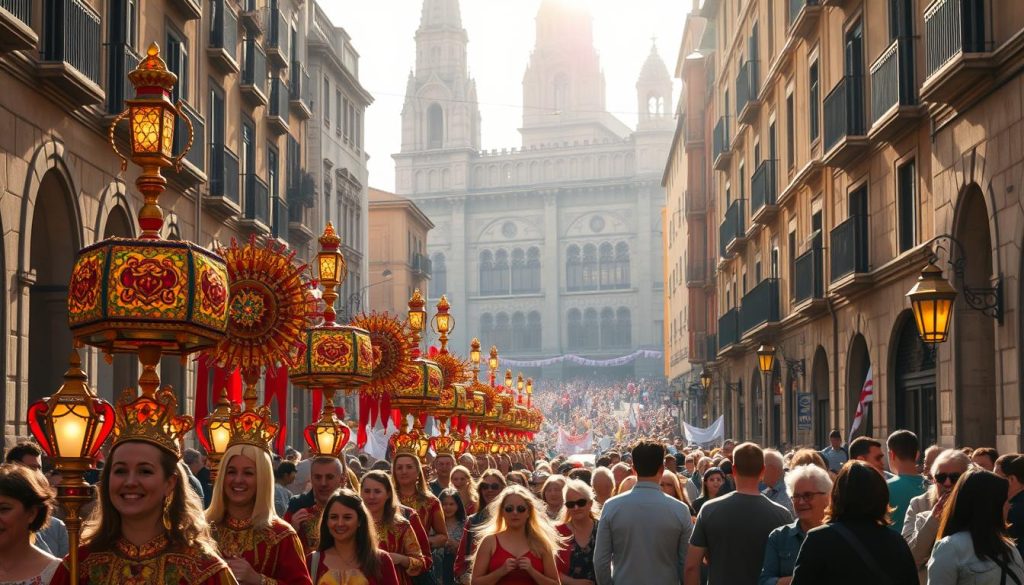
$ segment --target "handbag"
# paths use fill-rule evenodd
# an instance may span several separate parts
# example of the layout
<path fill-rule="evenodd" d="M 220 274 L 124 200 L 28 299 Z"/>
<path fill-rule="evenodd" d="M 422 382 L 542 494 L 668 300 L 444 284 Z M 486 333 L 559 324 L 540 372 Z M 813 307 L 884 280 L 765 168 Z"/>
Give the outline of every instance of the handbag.
<path fill-rule="evenodd" d="M 839 523 L 834 523 L 829 525 L 850 545 L 867 568 L 877 576 L 879 585 L 894 585 L 894 580 L 882 569 L 874 558 L 864 546 L 849 529 Z"/>

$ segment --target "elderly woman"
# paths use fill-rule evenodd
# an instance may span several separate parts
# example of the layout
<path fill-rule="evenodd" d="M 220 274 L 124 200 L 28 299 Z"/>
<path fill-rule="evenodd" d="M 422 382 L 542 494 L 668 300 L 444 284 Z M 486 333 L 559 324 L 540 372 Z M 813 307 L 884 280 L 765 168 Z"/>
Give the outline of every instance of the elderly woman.
<path fill-rule="evenodd" d="M 939 454 L 932 465 L 931 472 L 934 482 L 926 493 L 911 499 L 905 518 L 902 534 L 913 554 L 918 570 L 919 582 L 923 585 L 927 582 L 927 564 L 938 535 L 942 512 L 960 476 L 967 472 L 971 462 L 969 456 L 959 450 L 947 449 Z"/>
<path fill-rule="evenodd" d="M 567 478 L 559 474 L 549 476 L 543 485 L 541 491 L 541 498 L 545 506 L 545 511 L 548 518 L 553 521 L 557 520 L 561 517 L 565 502 L 564 493 Z"/>
<path fill-rule="evenodd" d="M 832 489 L 832 480 L 826 470 L 814 464 L 807 464 L 793 468 L 785 477 L 786 490 L 793 503 L 797 518 L 795 522 L 775 529 L 770 534 L 767 542 L 762 570 L 757 585 L 790 585 L 797 555 L 808 531 L 822 525 Z"/>

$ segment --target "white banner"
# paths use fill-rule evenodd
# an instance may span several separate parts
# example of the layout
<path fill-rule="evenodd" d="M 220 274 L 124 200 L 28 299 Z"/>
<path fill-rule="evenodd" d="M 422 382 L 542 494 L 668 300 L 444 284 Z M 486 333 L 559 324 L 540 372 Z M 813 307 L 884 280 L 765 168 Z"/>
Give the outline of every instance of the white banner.
<path fill-rule="evenodd" d="M 364 451 L 371 456 L 377 459 L 382 459 L 386 457 L 388 447 L 389 439 L 397 430 L 390 418 L 386 418 L 388 425 L 386 429 L 379 424 L 369 429 L 367 435 L 367 442 L 365 446 Z"/>
<path fill-rule="evenodd" d="M 650 350 L 638 350 L 628 355 L 604 360 L 592 360 L 573 354 L 568 354 L 550 358 L 534 360 L 517 360 L 504 358 L 500 359 L 501 367 L 521 368 L 526 367 L 534 368 L 548 366 L 567 361 L 579 365 L 589 367 L 614 367 L 628 364 L 640 358 L 657 359 L 663 359 L 663 352 Z"/>
<path fill-rule="evenodd" d="M 688 443 L 693 444 L 706 445 L 714 443 L 724 442 L 724 416 L 721 416 L 706 428 L 696 427 L 684 422 L 683 424 L 686 437 Z"/>
<path fill-rule="evenodd" d="M 568 456 L 591 452 L 592 440 L 591 430 L 581 435 L 571 435 L 563 429 L 559 429 L 558 434 L 558 439 L 556 445 L 556 449 L 557 453 Z"/>

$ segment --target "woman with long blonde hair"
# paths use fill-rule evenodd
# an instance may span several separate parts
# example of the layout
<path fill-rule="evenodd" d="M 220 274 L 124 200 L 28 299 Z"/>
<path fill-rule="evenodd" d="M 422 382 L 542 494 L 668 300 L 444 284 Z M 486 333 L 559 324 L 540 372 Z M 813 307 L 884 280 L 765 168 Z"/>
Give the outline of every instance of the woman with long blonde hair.
<path fill-rule="evenodd" d="M 479 500 L 470 471 L 464 465 L 457 465 L 452 470 L 450 478 L 451 487 L 455 488 L 458 492 L 465 508 L 468 517 L 476 513 L 478 509 Z"/>
<path fill-rule="evenodd" d="M 264 448 L 246 443 L 237 443 L 229 446 L 221 460 L 219 471 L 206 517 L 221 555 L 226 561 L 241 585 L 260 585 L 268 580 L 288 585 L 309 585 L 311 581 L 306 566 L 302 545 L 294 529 L 277 516 L 274 505 L 274 477 L 270 455 Z"/>
<path fill-rule="evenodd" d="M 489 506 L 490 516 L 479 532 L 479 541 L 472 573 L 471 585 L 559 585 L 559 578 L 554 554 L 561 550 L 563 539 L 548 520 L 538 501 L 525 487 L 514 484 L 506 487 Z"/>
<path fill-rule="evenodd" d="M 569 479 L 566 483 L 564 494 L 565 506 L 561 521 L 556 527 L 559 534 L 568 540 L 568 544 L 562 548 L 557 557 L 557 565 L 562 585 L 585 585 L 596 583 L 596 576 L 593 559 L 598 525 L 598 514 L 594 504 L 594 493 L 590 485 L 578 479 Z"/>

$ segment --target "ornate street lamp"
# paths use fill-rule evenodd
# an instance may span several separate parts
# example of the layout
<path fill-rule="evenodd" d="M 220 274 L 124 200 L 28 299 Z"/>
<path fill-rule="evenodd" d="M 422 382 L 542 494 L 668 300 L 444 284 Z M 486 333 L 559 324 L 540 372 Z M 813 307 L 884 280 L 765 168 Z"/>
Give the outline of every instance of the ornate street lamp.
<path fill-rule="evenodd" d="M 527 403 L 527 407 L 532 406 L 533 382 L 532 378 L 527 378 L 526 383 Z"/>
<path fill-rule="evenodd" d="M 762 344 L 756 351 L 759 369 L 762 374 L 767 376 L 773 371 L 775 359 L 775 346 Z"/>
<path fill-rule="evenodd" d="M 922 271 L 915 285 L 906 295 L 910 300 L 918 331 L 921 338 L 925 343 L 936 344 L 946 341 L 951 320 L 953 303 L 957 295 L 956 291 L 943 276 L 941 269 L 930 261 Z"/>
<path fill-rule="evenodd" d="M 425 301 L 418 287 L 414 292 L 408 303 L 408 307 L 407 318 L 414 342 L 418 351 L 422 331 L 423 333 L 426 321 Z"/>
<path fill-rule="evenodd" d="M 506 369 L 504 381 L 504 387 L 509 389 L 513 389 L 513 378 L 512 374 L 511 369 Z"/>
<path fill-rule="evenodd" d="M 712 382 L 712 375 L 709 369 L 705 366 L 702 370 L 700 374 L 700 382 L 701 386 L 705 392 L 708 391 L 711 386 Z"/>
<path fill-rule="evenodd" d="M 199 425 L 198 437 L 207 454 L 209 462 L 210 476 L 211 483 L 216 480 L 219 470 L 219 462 L 226 451 L 231 438 L 231 418 L 239 412 L 239 406 L 229 401 L 226 388 L 222 388 L 218 403 L 214 409 Z"/>
<path fill-rule="evenodd" d="M 478 376 L 481 357 L 481 345 L 478 338 L 473 338 L 471 342 L 470 359 L 473 368 L 474 380 L 478 380 Z"/>
<path fill-rule="evenodd" d="M 488 361 L 488 366 L 490 378 L 490 383 L 493 387 L 496 383 L 496 376 L 499 365 L 498 352 L 496 345 L 491 345 Z"/>

